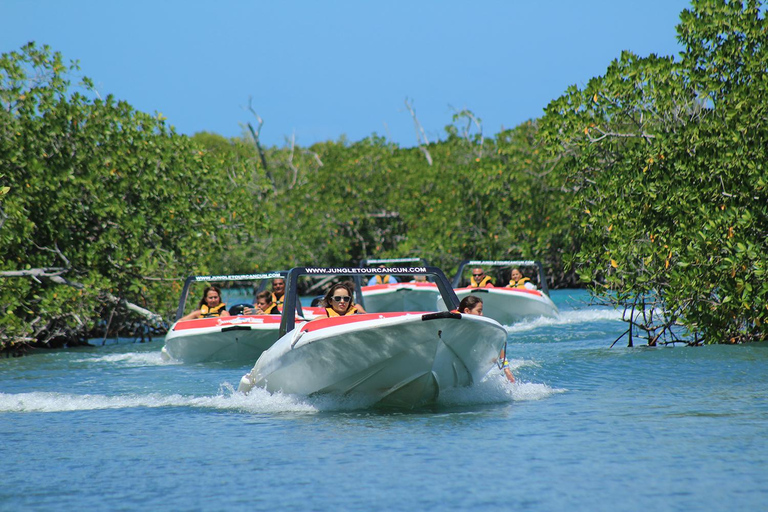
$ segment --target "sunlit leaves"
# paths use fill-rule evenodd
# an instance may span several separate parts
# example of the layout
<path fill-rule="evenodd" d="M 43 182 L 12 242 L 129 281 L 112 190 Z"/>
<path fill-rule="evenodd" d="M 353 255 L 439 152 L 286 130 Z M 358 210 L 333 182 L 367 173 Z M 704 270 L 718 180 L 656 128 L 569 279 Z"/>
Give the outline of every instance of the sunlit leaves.
<path fill-rule="evenodd" d="M 3 220 L 0 232 L 0 271 L 52 267 L 65 269 L 66 278 L 86 286 L 81 289 L 26 279 L 3 279 L 0 341 L 16 336 L 46 340 L 87 336 L 103 318 L 106 309 L 115 308 L 104 300 L 107 293 L 166 314 L 172 306 L 166 283 L 210 265 L 234 235 L 230 221 L 239 210 L 244 218 L 253 213 L 253 204 L 239 186 L 234 186 L 215 159 L 200 156 L 200 150 L 186 137 L 180 136 L 166 126 L 160 116 L 135 111 L 128 103 L 109 96 L 101 100 L 87 88 L 92 83 L 84 78 L 81 92 L 73 92 L 66 74 L 74 68 L 63 66 L 60 54 L 31 44 L 0 59 L 0 98 L 7 108 L 0 115 L 0 173 L 9 193 L 2 195 Z M 122 325 L 110 311 L 111 329 Z M 74 310 L 69 300 L 80 299 Z M 216 221 L 223 217 L 225 226 Z"/>
<path fill-rule="evenodd" d="M 682 15 L 678 31 L 685 48 L 680 61 L 652 56 L 641 58 L 625 52 L 601 77 L 593 78 L 583 90 L 573 87 L 549 106 L 542 123 L 545 139 L 554 153 L 573 155 L 562 168 L 565 182 L 575 183 L 582 212 L 583 241 L 580 274 L 585 280 L 601 282 L 597 292 L 609 292 L 618 303 L 631 309 L 646 303 L 665 310 L 665 320 L 642 321 L 635 325 L 646 332 L 649 342 L 656 342 L 659 335 L 676 337 L 670 329 L 679 322 L 711 343 L 764 339 L 765 311 L 768 290 L 754 270 L 764 267 L 768 251 L 768 197 L 765 191 L 767 132 L 762 121 L 768 113 L 768 83 L 765 79 L 767 27 L 756 2 L 722 2 L 699 0 Z"/>

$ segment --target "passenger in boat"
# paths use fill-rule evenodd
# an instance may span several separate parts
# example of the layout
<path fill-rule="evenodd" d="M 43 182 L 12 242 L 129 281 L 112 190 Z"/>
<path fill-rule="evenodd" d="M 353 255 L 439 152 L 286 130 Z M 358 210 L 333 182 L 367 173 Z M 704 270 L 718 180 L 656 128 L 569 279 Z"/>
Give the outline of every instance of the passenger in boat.
<path fill-rule="evenodd" d="M 485 274 L 482 268 L 477 267 L 473 269 L 471 274 L 470 281 L 470 287 L 476 288 L 481 287 L 494 287 L 491 277 Z"/>
<path fill-rule="evenodd" d="M 353 304 L 353 288 L 349 283 L 343 282 L 334 285 L 330 287 L 321 303 L 328 317 L 333 317 L 364 313 L 366 313 L 362 306 Z"/>
<path fill-rule="evenodd" d="M 481 298 L 472 295 L 468 295 L 461 300 L 458 311 L 459 313 L 483 316 L 483 302 Z M 506 357 L 506 344 L 499 355 L 500 366 L 506 377 L 512 384 L 516 381 L 509 367 L 509 363 Z"/>
<path fill-rule="evenodd" d="M 282 278 L 277 278 L 272 280 L 272 301 L 276 306 L 277 310 L 276 311 L 277 314 L 281 313 L 284 302 L 285 286 L 285 280 Z"/>
<path fill-rule="evenodd" d="M 398 282 L 397 278 L 391 275 L 377 274 L 370 279 L 367 286 L 371 286 L 379 284 L 394 284 Z M 381 265 L 377 268 L 383 269 L 387 268 L 385 265 Z"/>
<path fill-rule="evenodd" d="M 509 283 L 506 287 L 517 288 L 523 288 L 533 290 L 537 289 L 535 285 L 531 282 L 529 278 L 523 276 L 523 275 L 519 268 L 513 268 L 511 272 L 511 278 Z"/>
<path fill-rule="evenodd" d="M 230 316 L 225 303 L 221 302 L 221 292 L 219 288 L 215 286 L 210 286 L 205 288 L 202 299 L 200 300 L 198 309 L 181 318 L 180 321 L 201 318 L 215 317 L 219 316 L 223 317 Z"/>
<path fill-rule="evenodd" d="M 257 294 L 256 299 L 256 303 L 253 308 L 247 306 L 244 310 L 244 314 L 249 315 L 274 314 L 280 314 L 276 303 L 272 301 L 273 294 L 269 290 L 265 290 Z"/>

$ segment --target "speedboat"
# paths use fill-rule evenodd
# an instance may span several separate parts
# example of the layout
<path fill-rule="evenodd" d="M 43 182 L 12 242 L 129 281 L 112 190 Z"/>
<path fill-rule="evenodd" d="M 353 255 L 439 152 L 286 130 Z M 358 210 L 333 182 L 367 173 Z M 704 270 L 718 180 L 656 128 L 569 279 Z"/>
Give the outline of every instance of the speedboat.
<path fill-rule="evenodd" d="M 546 279 L 541 262 L 529 260 L 512 261 L 486 260 L 466 260 L 460 264 L 452 283 L 455 293 L 460 300 L 469 295 L 475 295 L 483 300 L 483 315 L 496 320 L 503 325 L 510 325 L 525 320 L 541 317 L 556 318 L 559 314 L 559 310 L 549 296 Z M 540 289 L 514 288 L 499 286 L 483 288 L 462 286 L 462 273 L 467 266 L 492 267 L 535 267 L 537 271 L 537 277 Z M 444 310 L 448 309 L 443 302 L 439 301 L 439 309 Z"/>
<path fill-rule="evenodd" d="M 279 315 L 238 315 L 234 316 L 205 318 L 176 322 L 166 336 L 165 344 L 160 352 L 164 360 L 174 360 L 186 363 L 194 363 L 218 361 L 231 362 L 251 362 L 255 360 L 278 339 L 280 320 Z"/>
<path fill-rule="evenodd" d="M 260 284 L 254 290 L 265 287 L 267 280 L 284 277 L 285 272 L 274 272 L 263 274 L 231 275 L 223 276 L 191 276 L 185 281 L 176 315 L 176 320 L 167 334 L 160 355 L 166 360 L 173 360 L 185 363 L 217 362 L 249 363 L 258 359 L 260 355 L 278 339 L 281 319 L 281 315 L 243 315 L 243 306 L 251 306 L 254 301 L 233 304 L 228 310 L 231 316 L 202 318 L 187 320 L 180 320 L 184 314 L 191 287 L 198 282 L 207 285 L 215 283 L 235 283 L 244 287 L 248 282 Z M 305 321 L 299 317 L 298 322 Z"/>
<path fill-rule="evenodd" d="M 361 286 L 360 294 L 361 298 L 360 302 L 367 312 L 432 311 L 436 309 L 440 293 L 435 283 L 426 281 L 422 282 L 411 281 L 409 282 L 387 283 Z M 370 259 L 361 261 L 361 267 L 368 267 L 372 265 L 387 264 L 421 263 L 426 266 L 424 260 L 420 258 L 397 258 L 395 259 Z M 405 270 L 398 267 L 388 267 L 383 270 L 391 276 L 396 270 Z M 407 279 L 411 278 L 414 274 L 408 274 Z"/>
<path fill-rule="evenodd" d="M 268 391 L 310 396 L 326 394 L 358 397 L 372 404 L 408 408 L 434 403 L 444 390 L 467 386 L 480 381 L 496 363 L 507 338 L 506 330 L 496 321 L 487 317 L 460 314 L 452 311 L 439 312 L 433 311 L 370 313 L 318 319 L 299 324 L 295 323 L 294 315 L 283 314 L 280 339 L 262 354 L 251 371 L 242 377 L 237 390 L 246 393 L 257 386 Z M 294 268 L 288 273 L 285 312 L 296 305 L 296 281 L 300 275 L 346 274 L 350 269 Z M 432 275 L 445 303 L 458 307 L 458 300 L 442 271 L 435 267 L 422 267 L 418 273 Z M 415 274 L 414 268 L 409 268 L 407 274 Z M 362 269 L 351 269 L 353 275 Z"/>

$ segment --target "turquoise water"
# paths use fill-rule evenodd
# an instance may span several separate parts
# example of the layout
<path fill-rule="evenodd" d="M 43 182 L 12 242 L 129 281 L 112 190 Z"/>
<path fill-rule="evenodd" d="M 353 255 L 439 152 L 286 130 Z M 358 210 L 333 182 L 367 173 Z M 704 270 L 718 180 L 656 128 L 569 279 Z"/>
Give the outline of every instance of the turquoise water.
<path fill-rule="evenodd" d="M 474 387 L 449 394 L 436 407 L 407 413 L 356 408 L 354 403 L 255 392 L 244 397 L 233 390 L 249 366 L 167 364 L 160 359 L 161 340 L 143 344 L 121 343 L 102 347 L 39 353 L 24 358 L 0 360 L 0 429 L 2 442 L 0 510 L 382 510 L 619 510 L 766 510 L 768 506 L 768 346 L 722 346 L 691 348 L 608 348 L 624 328 L 617 312 L 583 305 L 587 295 L 579 291 L 556 291 L 552 294 L 562 313 L 557 320 L 541 320 L 509 327 L 509 353 L 518 384 L 509 385 L 498 370 Z"/>

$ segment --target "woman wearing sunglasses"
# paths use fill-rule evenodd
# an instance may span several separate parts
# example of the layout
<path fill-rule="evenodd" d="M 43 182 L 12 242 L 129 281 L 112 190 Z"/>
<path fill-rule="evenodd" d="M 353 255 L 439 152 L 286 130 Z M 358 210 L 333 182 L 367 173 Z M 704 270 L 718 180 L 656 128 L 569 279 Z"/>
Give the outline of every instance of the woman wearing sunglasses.
<path fill-rule="evenodd" d="M 351 315 L 365 312 L 361 306 L 353 304 L 353 289 L 351 285 L 347 283 L 338 283 L 330 287 L 323 300 L 323 304 L 328 317 L 333 317 Z"/>

